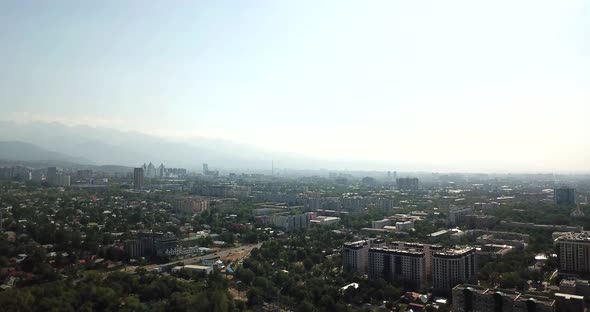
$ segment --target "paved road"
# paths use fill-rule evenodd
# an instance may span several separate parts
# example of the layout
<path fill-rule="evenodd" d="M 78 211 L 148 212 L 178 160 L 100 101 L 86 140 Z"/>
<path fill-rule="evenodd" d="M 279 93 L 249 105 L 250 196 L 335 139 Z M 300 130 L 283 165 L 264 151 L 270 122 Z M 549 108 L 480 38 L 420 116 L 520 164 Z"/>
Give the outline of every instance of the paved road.
<path fill-rule="evenodd" d="M 162 266 L 173 265 L 176 263 L 181 262 L 185 264 L 194 264 L 199 262 L 205 259 L 218 258 L 216 257 L 222 258 L 238 253 L 250 253 L 252 249 L 261 247 L 262 243 L 253 245 L 244 245 L 237 247 L 220 250 L 216 251 L 216 252 L 201 256 L 183 259 L 176 260 L 172 262 L 164 264 L 158 264 L 143 266 L 144 269 L 149 270 L 155 269 Z M 122 269 L 122 271 L 129 272 L 133 272 L 139 267 L 135 266 L 129 266 Z"/>

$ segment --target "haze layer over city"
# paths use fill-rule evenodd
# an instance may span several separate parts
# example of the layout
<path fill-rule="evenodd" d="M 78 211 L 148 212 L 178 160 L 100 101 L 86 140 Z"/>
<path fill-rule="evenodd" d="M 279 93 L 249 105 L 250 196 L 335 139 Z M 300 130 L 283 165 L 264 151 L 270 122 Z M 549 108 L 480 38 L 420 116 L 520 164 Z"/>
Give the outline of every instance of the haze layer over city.
<path fill-rule="evenodd" d="M 378 312 L 587 312 L 590 305 L 590 48 L 590 2 L 584 1 L 200 1 L 26 1 L 0 1 L 0 288 L 0 311 L 45 311 Z"/>
<path fill-rule="evenodd" d="M 40 3 L 21 1 L 1 3 L 0 35 L 6 42 L 0 64 L 5 74 L 0 77 L 0 114 L 11 130 L 3 130 L 1 140 L 24 140 L 55 152 L 66 151 L 103 165 L 114 164 L 115 159 L 86 157 L 83 147 L 66 146 L 58 129 L 44 123 L 95 127 L 104 134 L 88 133 L 88 138 L 75 143 L 89 145 L 94 140 L 125 151 L 134 139 L 111 130 L 151 135 L 149 145 L 155 140 L 182 145 L 204 145 L 208 150 L 244 151 L 251 165 L 243 166 L 239 161 L 223 163 L 224 167 L 268 168 L 274 157 L 277 167 L 305 169 L 346 169 L 505 172 L 586 172 L 590 157 L 589 90 L 588 2 L 582 1 L 551 2 L 533 1 L 478 3 L 471 1 L 425 3 L 376 1 L 369 5 L 345 1 L 262 2 L 202 1 L 182 4 L 106 1 L 96 4 L 67 1 Z M 137 150 L 160 161 L 197 169 L 189 160 L 206 161 L 181 146 L 170 144 L 161 148 L 169 152 Z M 40 127 L 30 131 L 51 137 L 30 139 L 20 125 Z M 91 130 L 75 128 L 70 131 L 82 135 Z M 122 156 L 120 164 L 132 166 L 131 160 Z"/>

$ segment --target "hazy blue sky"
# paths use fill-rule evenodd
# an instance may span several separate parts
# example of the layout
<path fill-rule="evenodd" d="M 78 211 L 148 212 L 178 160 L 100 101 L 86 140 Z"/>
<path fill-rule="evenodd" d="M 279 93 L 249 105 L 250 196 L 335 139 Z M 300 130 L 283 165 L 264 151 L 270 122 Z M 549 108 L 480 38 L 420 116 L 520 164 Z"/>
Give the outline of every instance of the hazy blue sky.
<path fill-rule="evenodd" d="M 295 151 L 324 158 L 411 161 L 478 166 L 539 169 L 588 170 L 590 154 L 590 2 L 586 1 L 263 1 L 79 1 L 14 1 L 0 1 L 0 120 L 48 120 L 132 130 L 173 137 L 216 137 L 259 145 L 277 151 Z"/>

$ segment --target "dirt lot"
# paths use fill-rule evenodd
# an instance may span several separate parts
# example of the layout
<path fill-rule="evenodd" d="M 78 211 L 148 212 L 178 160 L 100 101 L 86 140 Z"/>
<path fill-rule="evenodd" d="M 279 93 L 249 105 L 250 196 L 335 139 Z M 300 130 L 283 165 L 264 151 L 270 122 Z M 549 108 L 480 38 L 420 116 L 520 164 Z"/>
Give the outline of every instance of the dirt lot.
<path fill-rule="evenodd" d="M 245 257 L 249 252 L 249 250 L 243 250 L 245 251 L 235 252 L 225 257 L 219 258 L 223 261 L 229 260 L 232 261 L 236 261 L 241 259 Z"/>
<path fill-rule="evenodd" d="M 246 292 L 238 292 L 238 290 L 232 287 L 231 286 L 228 290 L 235 300 L 238 300 L 246 302 L 247 300 Z"/>

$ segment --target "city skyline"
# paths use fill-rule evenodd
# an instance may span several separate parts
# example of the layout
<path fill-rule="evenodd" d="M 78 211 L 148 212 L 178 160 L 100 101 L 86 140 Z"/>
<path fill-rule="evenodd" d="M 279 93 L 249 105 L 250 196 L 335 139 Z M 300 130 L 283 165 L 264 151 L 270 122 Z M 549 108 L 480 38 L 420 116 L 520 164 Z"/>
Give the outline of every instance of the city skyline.
<path fill-rule="evenodd" d="M 312 0 L 123 1 L 0 1 L 0 189 L 0 311 L 294 311 L 485 312 L 491 311 L 588 312 L 590 301 L 590 21 L 590 1 L 578 0 L 468 1 Z"/>
<path fill-rule="evenodd" d="M 99 6 L 59 0 L 50 4 L 20 2 L 0 4 L 0 10 L 7 13 L 0 23 L 0 33 L 9 43 L 0 64 L 8 74 L 0 78 L 0 112 L 3 120 L 60 122 L 69 125 L 85 125 L 156 135 L 167 140 L 186 141 L 193 137 L 220 139 L 264 148 L 272 153 L 289 153 L 345 163 L 407 163 L 426 164 L 424 170 L 460 170 L 462 165 L 468 171 L 586 171 L 590 154 L 590 127 L 586 121 L 590 111 L 589 43 L 584 39 L 590 28 L 586 18 L 589 5 L 584 1 L 476 4 L 471 2 L 429 3 L 428 7 L 410 3 L 376 2 L 364 7 L 348 2 L 295 3 L 262 2 L 250 4 L 229 1 L 176 5 L 103 2 Z"/>

